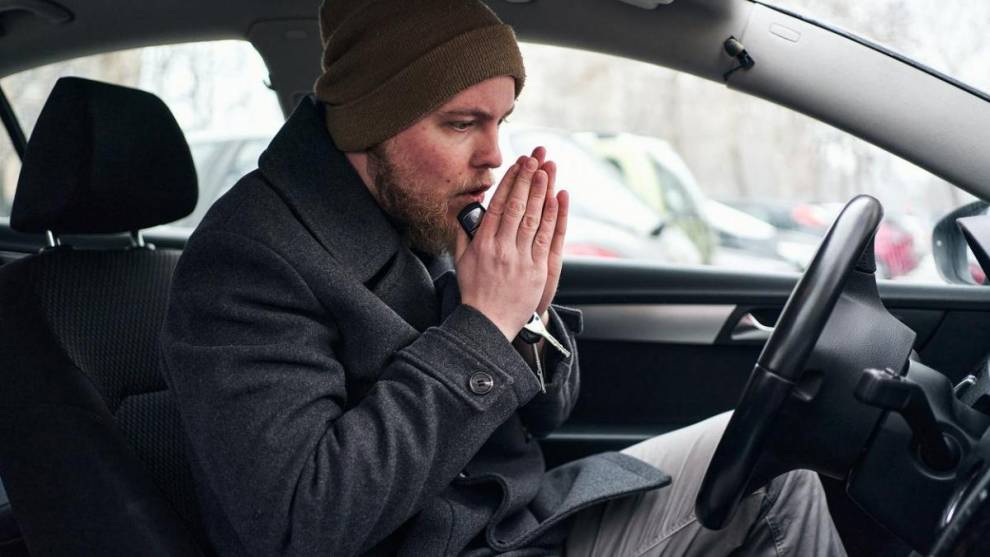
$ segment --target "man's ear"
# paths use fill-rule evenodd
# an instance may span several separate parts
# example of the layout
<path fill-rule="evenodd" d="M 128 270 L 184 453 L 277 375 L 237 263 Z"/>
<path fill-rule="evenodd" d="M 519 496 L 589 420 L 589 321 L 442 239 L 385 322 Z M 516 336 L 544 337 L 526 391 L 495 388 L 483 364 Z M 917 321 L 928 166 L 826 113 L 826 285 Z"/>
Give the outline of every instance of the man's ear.
<path fill-rule="evenodd" d="M 365 185 L 370 191 L 375 192 L 372 186 L 374 182 L 372 172 L 369 166 L 369 156 L 367 151 L 360 151 L 358 152 L 347 152 L 345 155 L 353 168 L 361 178 Z"/>

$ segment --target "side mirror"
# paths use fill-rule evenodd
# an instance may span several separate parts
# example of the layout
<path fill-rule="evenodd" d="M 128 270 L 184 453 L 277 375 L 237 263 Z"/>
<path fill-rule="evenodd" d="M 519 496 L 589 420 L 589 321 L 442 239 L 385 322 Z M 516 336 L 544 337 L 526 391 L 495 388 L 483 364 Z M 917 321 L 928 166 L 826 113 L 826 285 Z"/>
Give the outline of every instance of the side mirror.
<path fill-rule="evenodd" d="M 937 270 L 946 282 L 953 284 L 978 284 L 973 272 L 974 268 L 979 270 L 976 259 L 971 256 L 968 250 L 967 240 L 957 221 L 962 218 L 986 216 L 990 207 L 990 203 L 979 200 L 955 209 L 940 220 L 934 228 L 932 242 L 933 255 Z"/>

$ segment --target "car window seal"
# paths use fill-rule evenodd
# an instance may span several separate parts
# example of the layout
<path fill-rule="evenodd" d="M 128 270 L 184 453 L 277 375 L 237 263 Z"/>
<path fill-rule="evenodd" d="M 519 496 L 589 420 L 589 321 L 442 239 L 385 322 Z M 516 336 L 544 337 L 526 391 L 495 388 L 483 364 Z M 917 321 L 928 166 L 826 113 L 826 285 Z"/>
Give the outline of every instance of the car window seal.
<path fill-rule="evenodd" d="M 6 94 L 0 86 L 0 117 L 16 152 L 20 160 L 23 160 L 27 144 L 26 137 Z"/>

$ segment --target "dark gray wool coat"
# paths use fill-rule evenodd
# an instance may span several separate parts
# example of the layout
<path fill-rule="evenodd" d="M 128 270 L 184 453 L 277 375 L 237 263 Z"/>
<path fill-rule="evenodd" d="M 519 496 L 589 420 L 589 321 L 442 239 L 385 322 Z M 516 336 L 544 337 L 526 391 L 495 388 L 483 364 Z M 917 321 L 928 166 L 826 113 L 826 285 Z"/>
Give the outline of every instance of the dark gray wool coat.
<path fill-rule="evenodd" d="M 324 128 L 321 104 L 304 99 L 260 159 L 259 166 L 216 203 L 190 239 L 175 274 L 162 340 L 164 373 L 178 405 L 189 442 L 192 467 L 207 529 L 221 555 L 348 555 L 359 554 L 444 555 L 501 553 L 544 554 L 562 541 L 570 514 L 595 502 L 664 485 L 668 476 L 638 460 L 618 453 L 605 453 L 547 472 L 536 436 L 545 435 L 565 421 L 578 395 L 577 359 L 550 358 L 548 392 L 541 395 L 533 372 L 489 319 L 457 301 L 456 282 L 448 272 L 434 284 L 422 262 L 407 247 Z M 578 312 L 554 307 L 551 328 L 573 351 L 573 331 L 581 326 Z M 469 378 L 479 371 L 494 377 L 494 388 L 482 395 L 469 389 Z"/>

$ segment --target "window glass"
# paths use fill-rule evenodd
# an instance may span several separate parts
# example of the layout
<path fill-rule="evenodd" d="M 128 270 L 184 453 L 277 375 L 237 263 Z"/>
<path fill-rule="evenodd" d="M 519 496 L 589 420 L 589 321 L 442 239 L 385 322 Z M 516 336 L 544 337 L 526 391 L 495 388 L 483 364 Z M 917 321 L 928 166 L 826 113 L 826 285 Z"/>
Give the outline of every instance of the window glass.
<path fill-rule="evenodd" d="M 948 2 L 937 0 L 872 0 L 868 1 L 772 0 L 770 3 L 820 21 L 846 29 L 857 35 L 899 52 L 932 68 L 985 92 L 990 92 L 990 65 L 986 62 L 990 54 L 990 41 L 986 40 L 986 22 L 990 21 L 990 3 L 985 0 L 955 0 Z"/>
<path fill-rule="evenodd" d="M 251 164 L 244 165 L 242 159 L 251 157 L 246 153 L 239 159 L 247 170 L 252 168 L 267 140 L 259 144 L 250 140 L 272 137 L 284 119 L 274 93 L 265 86 L 268 72 L 259 54 L 249 43 L 242 41 L 213 41 L 141 48 L 89 56 L 39 67 L 4 78 L 0 81 L 28 138 L 54 83 L 62 76 L 77 76 L 141 89 L 158 95 L 169 107 L 190 142 L 199 178 L 200 200 L 194 213 L 176 224 L 193 228 L 211 203 L 238 179 L 215 165 L 231 162 L 231 158 L 217 158 L 228 155 L 231 145 L 246 142 L 257 148 Z M 0 142 L 0 186 L 2 216 L 8 216 L 16 183 L 18 163 L 11 163 L 7 145 Z"/>
<path fill-rule="evenodd" d="M 804 115 L 693 76 L 626 59 L 551 46 L 523 44 L 528 79 L 510 123 L 503 126 L 504 160 L 511 161 L 542 143 L 559 165 L 558 187 L 570 189 L 574 219 L 569 230 L 567 253 L 760 270 L 801 271 L 807 266 L 822 236 L 845 202 L 860 192 L 876 196 L 885 207 L 886 217 L 877 236 L 876 247 L 880 276 L 901 280 L 941 282 L 931 255 L 931 232 L 937 219 L 973 197 L 931 174 L 868 143 Z M 579 156 L 593 161 L 575 162 Z"/>

